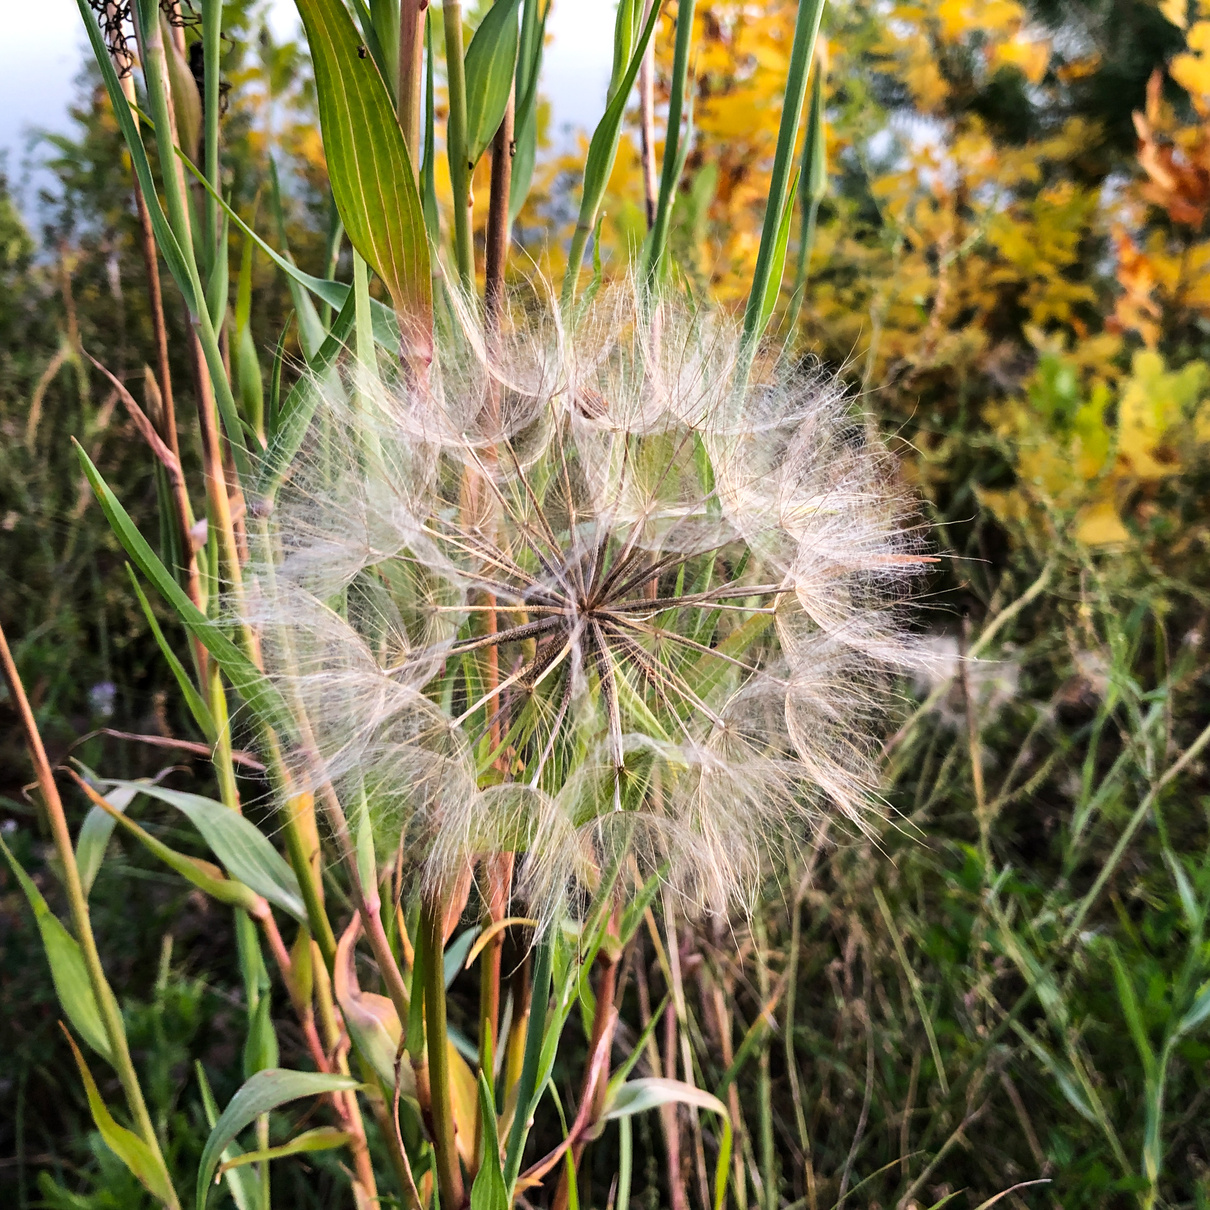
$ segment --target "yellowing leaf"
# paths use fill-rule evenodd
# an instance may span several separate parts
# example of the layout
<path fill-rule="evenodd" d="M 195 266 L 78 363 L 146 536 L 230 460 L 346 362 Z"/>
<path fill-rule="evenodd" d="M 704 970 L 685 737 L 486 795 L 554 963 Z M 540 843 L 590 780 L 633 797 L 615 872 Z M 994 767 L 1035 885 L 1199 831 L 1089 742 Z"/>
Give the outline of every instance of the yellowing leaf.
<path fill-rule="evenodd" d="M 161 1159 L 143 1139 L 118 1123 L 105 1105 L 89 1069 L 73 1038 L 68 1034 L 68 1041 L 84 1084 L 91 1115 L 104 1142 L 146 1188 L 148 1192 L 165 1206 L 175 1210 L 179 1203 Z"/>
<path fill-rule="evenodd" d="M 1122 522 L 1112 501 L 1102 499 L 1080 511 L 1076 522 L 1075 536 L 1078 541 L 1087 546 L 1098 547 L 1124 544 L 1129 541 L 1129 532 Z"/>
<path fill-rule="evenodd" d="M 1158 7 L 1165 19 L 1178 28 L 1184 30 L 1187 25 L 1187 16 L 1188 0 L 1160 0 Z"/>

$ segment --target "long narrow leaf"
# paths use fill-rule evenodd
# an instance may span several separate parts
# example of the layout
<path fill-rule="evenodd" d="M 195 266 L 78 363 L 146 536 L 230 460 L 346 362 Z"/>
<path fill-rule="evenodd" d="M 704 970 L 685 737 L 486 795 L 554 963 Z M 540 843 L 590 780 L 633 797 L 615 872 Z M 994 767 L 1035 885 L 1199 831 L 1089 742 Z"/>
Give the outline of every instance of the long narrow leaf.
<path fill-rule="evenodd" d="M 236 691 L 261 723 L 286 734 L 292 733 L 293 727 L 287 706 L 279 691 L 215 623 L 197 608 L 150 547 L 82 447 L 76 442 L 77 454 L 86 477 L 119 541 L 140 571 L 149 579 L 174 610 L 189 632 L 205 646 L 226 674 Z"/>
<path fill-rule="evenodd" d="M 178 1201 L 162 1163 L 148 1145 L 140 1137 L 118 1123 L 105 1105 L 86 1062 L 69 1033 L 68 1040 L 85 1088 L 89 1108 L 95 1124 L 104 1142 L 140 1182 L 152 1196 L 168 1207 L 177 1207 Z"/>
<path fill-rule="evenodd" d="M 788 191 L 797 132 L 804 101 L 808 75 L 825 0 L 799 0 L 782 113 L 759 249 L 744 319 L 744 335 L 749 348 L 754 345 L 761 329 L 760 321 L 766 304 L 770 281 L 774 273 L 777 247 Z"/>
<path fill-rule="evenodd" d="M 680 1103 L 707 1110 L 718 1115 L 722 1123 L 722 1133 L 715 1171 L 714 1210 L 721 1210 L 725 1196 L 727 1171 L 730 1160 L 732 1134 L 729 1111 L 718 1098 L 689 1084 L 665 1078 L 645 1078 L 626 1083 L 619 1088 L 606 1106 L 602 1117 L 603 1121 L 620 1119 L 670 1103 Z"/>
<path fill-rule="evenodd" d="M 302 1133 L 284 1144 L 238 1155 L 221 1163 L 218 1171 L 221 1176 L 234 1169 L 247 1165 L 295 1155 L 335 1149 L 346 1146 L 352 1137 L 346 1132 L 334 1127 L 317 1127 Z"/>
<path fill-rule="evenodd" d="M 388 90 L 372 58 L 360 54 L 361 40 L 341 0 L 297 0 L 313 58 L 323 138 L 333 195 L 350 241 L 386 284 L 397 311 L 409 354 L 426 359 L 431 357 L 432 325 L 432 287 L 429 247 L 420 200 L 407 146 Z"/>
<path fill-rule="evenodd" d="M 79 945 L 66 928 L 51 911 L 41 893 L 19 864 L 4 840 L 0 837 L 0 848 L 32 908 L 48 961 L 57 998 L 70 1023 L 91 1048 L 112 1064 L 113 1055 Z"/>
<path fill-rule="evenodd" d="M 127 570 L 135 593 L 157 644 L 172 672 L 188 708 L 206 739 L 212 745 L 217 742 L 218 730 L 210 708 L 196 688 L 182 664 L 169 645 L 132 568 L 127 563 Z"/>
<path fill-rule="evenodd" d="M 268 1069 L 256 1073 L 248 1079 L 231 1100 L 213 1128 L 205 1145 L 199 1166 L 195 1195 L 196 1210 L 205 1210 L 211 1184 L 224 1150 L 244 1128 L 261 1115 L 291 1101 L 331 1092 L 356 1090 L 359 1086 L 358 1081 L 346 1076 L 323 1073 L 301 1072 L 282 1069 Z"/>
<path fill-rule="evenodd" d="M 484 16 L 465 53 L 465 67 L 467 126 L 467 163 L 477 163 L 492 140 L 503 118 L 513 81 L 518 51 L 518 31 L 517 12 L 520 0 L 497 0 Z"/>
<path fill-rule="evenodd" d="M 229 906 L 239 907 L 253 915 L 264 912 L 265 906 L 262 897 L 240 881 L 225 876 L 220 869 L 208 862 L 177 852 L 153 836 L 123 812 L 113 810 L 107 813 L 114 824 L 119 824 L 139 841 L 154 855 L 204 893 Z M 135 789 L 131 783 L 118 789 Z"/>
<path fill-rule="evenodd" d="M 116 781 L 114 785 L 135 787 L 139 792 L 175 808 L 185 815 L 202 835 L 212 852 L 234 879 L 304 924 L 307 918 L 300 888 L 294 872 L 261 831 L 246 818 L 217 801 L 194 794 L 167 789 L 151 783 Z"/>
<path fill-rule="evenodd" d="M 685 146 L 681 147 L 681 126 L 694 20 L 695 0 L 679 0 L 677 13 L 676 34 L 663 162 L 654 222 L 646 246 L 642 279 L 650 286 L 663 261 L 673 197 L 685 162 L 689 131 L 686 130 Z"/>
<path fill-rule="evenodd" d="M 76 860 L 84 895 L 88 895 L 103 862 L 106 849 L 116 823 L 112 815 L 100 807 L 93 806 L 88 812 L 78 834 L 76 846 Z M 136 790 L 118 787 L 105 796 L 106 802 L 117 812 L 124 811 L 137 794 Z"/>
<path fill-rule="evenodd" d="M 649 17 L 631 56 L 625 73 L 592 137 L 585 165 L 580 209 L 569 252 L 569 259 L 562 287 L 562 302 L 565 307 L 573 301 L 580 273 L 583 252 L 589 235 L 595 228 L 602 198 L 616 158 L 622 122 L 628 98 L 661 11 L 661 3 L 653 3 Z"/>

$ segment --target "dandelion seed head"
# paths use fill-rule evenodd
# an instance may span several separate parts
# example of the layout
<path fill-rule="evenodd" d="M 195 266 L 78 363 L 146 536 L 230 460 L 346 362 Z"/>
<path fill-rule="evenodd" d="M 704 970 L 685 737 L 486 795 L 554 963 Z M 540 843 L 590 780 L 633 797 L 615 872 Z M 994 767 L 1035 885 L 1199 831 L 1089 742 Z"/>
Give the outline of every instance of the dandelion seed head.
<path fill-rule="evenodd" d="M 921 556 L 912 503 L 887 452 L 868 435 L 843 386 L 822 368 L 766 368 L 737 390 L 741 333 L 727 318 L 693 311 L 669 298 L 646 304 L 626 285 L 605 287 L 567 321 L 536 292 L 513 299 L 489 340 L 469 304 L 455 297 L 426 381 L 344 367 L 301 384 L 312 413 L 304 442 L 257 533 L 246 610 L 262 641 L 266 666 L 303 724 L 288 761 L 299 785 L 367 804 L 381 853 L 402 855 L 430 886 L 440 886 L 491 852 L 518 853 L 516 894 L 547 916 L 616 876 L 629 885 L 658 875 L 691 907 L 720 911 L 752 899 L 769 857 L 809 837 L 828 814 L 864 829 L 877 810 L 875 740 L 888 672 L 916 659 L 902 609 Z"/>

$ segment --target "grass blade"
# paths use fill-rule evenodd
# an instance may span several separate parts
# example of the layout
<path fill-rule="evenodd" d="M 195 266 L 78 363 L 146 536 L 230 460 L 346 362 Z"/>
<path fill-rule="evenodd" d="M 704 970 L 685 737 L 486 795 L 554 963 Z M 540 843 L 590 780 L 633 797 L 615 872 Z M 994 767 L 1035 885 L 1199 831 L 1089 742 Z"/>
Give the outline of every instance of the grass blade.
<path fill-rule="evenodd" d="M 592 137 L 584 169 L 581 205 L 569 252 L 569 258 L 562 286 L 562 302 L 565 308 L 573 301 L 588 237 L 595 227 L 600 206 L 616 157 L 622 122 L 628 98 L 660 13 L 661 4 L 653 3 L 649 17 L 633 50 L 627 67 Z M 619 21 L 618 43 L 623 41 L 623 22 Z"/>
<path fill-rule="evenodd" d="M 172 672 L 188 708 L 206 739 L 212 745 L 217 742 L 218 734 L 216 723 L 209 707 L 195 686 L 181 663 L 169 645 L 132 568 L 127 564 L 127 569 L 135 593 L 157 644 Z"/>
<path fill-rule="evenodd" d="M 807 80 L 825 0 L 800 0 L 797 14 L 780 125 L 760 244 L 744 319 L 744 334 L 747 345 L 752 349 L 762 330 L 761 320 L 776 262 L 776 250 L 786 204 L 795 142 L 805 94 Z"/>
<path fill-rule="evenodd" d="M 85 474 L 113 530 L 129 556 L 172 607 L 189 632 L 206 646 L 249 708 L 261 723 L 279 731 L 292 732 L 291 717 L 281 694 L 247 656 L 237 648 L 216 623 L 200 611 L 172 576 L 143 537 L 85 452 L 77 443 L 77 453 Z"/>
<path fill-rule="evenodd" d="M 676 23 L 676 34 L 664 152 L 655 218 L 646 248 L 641 278 L 650 289 L 663 263 L 672 203 L 685 159 L 684 151 L 680 147 L 682 118 L 684 111 L 685 93 L 694 20 L 695 0 L 679 0 Z"/>
<path fill-rule="evenodd" d="M 152 1196 L 166 1206 L 173 1207 L 178 1205 L 175 1193 L 162 1163 L 149 1146 L 135 1134 L 118 1123 L 104 1104 L 87 1064 L 71 1036 L 66 1035 L 83 1082 L 92 1118 L 104 1142 L 140 1182 Z"/>
<path fill-rule="evenodd" d="M 117 781 L 110 784 L 128 787 L 177 809 L 197 828 L 216 857 L 234 878 L 302 923 L 306 924 L 306 914 L 299 885 L 293 870 L 256 826 L 241 815 L 218 802 L 195 794 L 171 790 L 150 783 Z"/>
<path fill-rule="evenodd" d="M 207 1140 L 199 1166 L 195 1195 L 197 1210 L 204 1210 L 211 1185 L 224 1150 L 244 1128 L 261 1115 L 291 1101 L 330 1092 L 351 1091 L 360 1087 L 358 1081 L 346 1076 L 323 1073 L 301 1072 L 282 1069 L 268 1069 L 256 1073 L 239 1089 L 217 1121 Z"/>
<path fill-rule="evenodd" d="M 80 946 L 50 909 L 41 893 L 18 862 L 1 837 L 0 848 L 32 908 L 51 970 L 52 980 L 58 1000 L 72 1026 L 91 1048 L 112 1064 L 113 1055 L 87 971 Z"/>
<path fill-rule="evenodd" d="M 252 1163 L 258 1163 L 299 1154 L 335 1149 L 346 1146 L 352 1137 L 346 1132 L 334 1127 L 318 1127 L 305 1131 L 286 1143 L 261 1150 L 241 1154 L 221 1163 L 217 1175 L 225 1175 L 233 1169 Z"/>
<path fill-rule="evenodd" d="M 519 37 L 517 15 L 520 0 L 497 0 L 484 16 L 466 51 L 464 63 L 466 98 L 466 136 L 468 165 L 477 163 L 492 140 L 503 118 L 516 67 Z"/>
<path fill-rule="evenodd" d="M 88 895 L 102 864 L 107 846 L 116 822 L 110 813 L 98 806 L 93 806 L 89 811 L 80 830 L 76 845 L 76 859 L 84 895 Z M 118 788 L 105 795 L 105 801 L 117 812 L 122 812 L 137 795 L 137 791 L 131 788 Z"/>

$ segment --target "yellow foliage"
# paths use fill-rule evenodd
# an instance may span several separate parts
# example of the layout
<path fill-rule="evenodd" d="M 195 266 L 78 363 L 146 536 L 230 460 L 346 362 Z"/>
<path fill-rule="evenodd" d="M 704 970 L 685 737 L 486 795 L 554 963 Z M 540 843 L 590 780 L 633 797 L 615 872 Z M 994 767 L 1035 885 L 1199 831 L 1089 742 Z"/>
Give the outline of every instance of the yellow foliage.
<path fill-rule="evenodd" d="M 1141 349 L 1132 358 L 1130 375 L 1122 381 L 1115 401 L 1106 384 L 1095 384 L 1085 399 L 1080 392 L 1077 362 L 1061 354 L 1045 353 L 1024 397 L 986 407 L 985 417 L 1006 450 L 1016 473 L 1017 485 L 1009 489 L 980 492 L 981 501 L 1007 525 L 1062 532 L 1091 548 L 1129 543 L 1132 535 L 1126 523 L 1157 485 L 1184 472 L 1210 452 L 1210 365 L 1197 360 L 1170 371 L 1159 353 Z"/>
<path fill-rule="evenodd" d="M 1174 325 L 1210 315 L 1210 130 L 1210 120 L 1182 124 L 1154 84 L 1140 122 L 1140 171 L 1135 181 L 1107 188 L 1081 164 L 1105 137 L 1088 117 L 1055 119 L 1034 137 L 1015 141 L 969 102 L 978 89 L 1028 89 L 1031 106 L 1072 113 L 1069 91 L 1102 66 L 1097 52 L 1075 57 L 1052 43 L 1018 0 L 917 0 L 880 9 L 842 0 L 828 8 L 823 54 L 830 187 L 815 230 L 796 332 L 786 331 L 797 250 L 792 242 L 783 297 L 771 331 L 800 350 L 846 366 L 882 413 L 903 418 L 919 456 L 907 472 L 929 495 L 950 492 L 949 467 L 976 414 L 1006 455 L 1015 483 L 979 493 L 1002 522 L 1031 540 L 1060 531 L 1095 548 L 1128 543 L 1156 494 L 1206 454 L 1210 440 L 1209 367 L 1165 361 Z M 672 223 L 672 253 L 694 291 L 734 310 L 743 306 L 759 246 L 797 3 L 793 0 L 699 0 L 695 12 L 693 74 L 694 134 Z M 642 167 L 636 137 L 624 136 L 603 204 L 602 251 L 610 272 L 628 265 L 644 234 Z M 1205 0 L 1170 71 L 1210 114 L 1210 0 Z M 586 140 L 569 155 L 538 167 L 533 204 L 566 215 L 554 202 L 583 162 Z M 669 4 L 656 29 L 657 105 L 667 100 L 676 10 Z M 560 273 L 566 230 L 533 252 L 546 272 Z M 890 80 L 896 99 L 881 111 L 875 94 Z M 1164 11 L 1176 26 L 1185 9 L 1169 2 Z"/>

